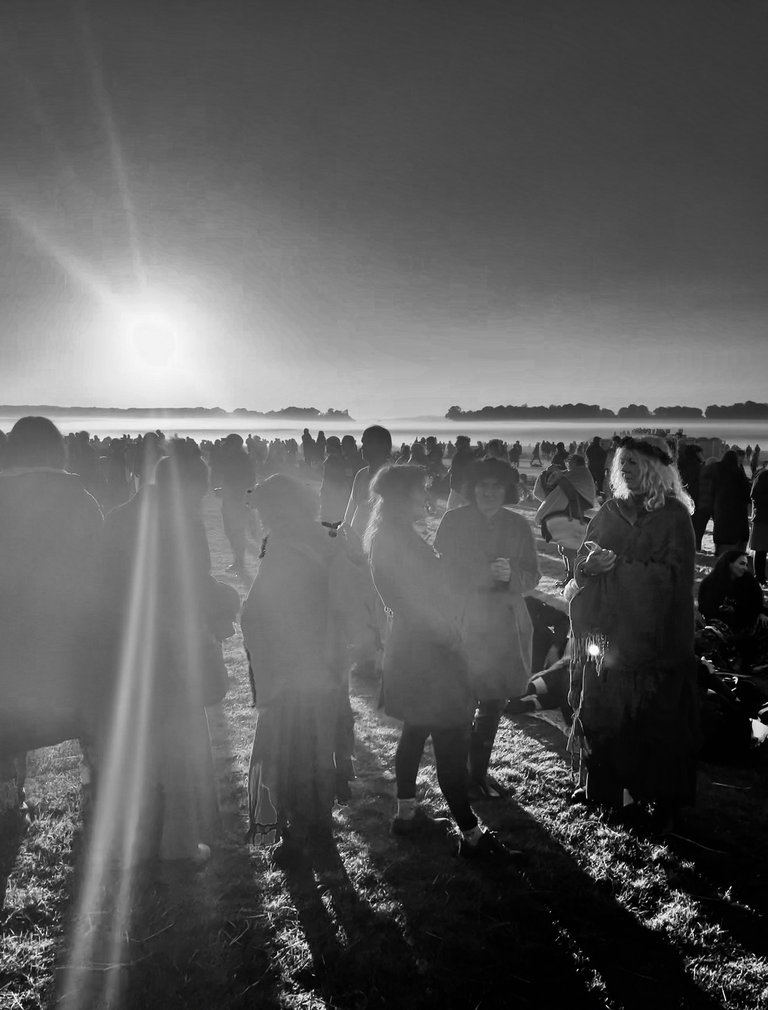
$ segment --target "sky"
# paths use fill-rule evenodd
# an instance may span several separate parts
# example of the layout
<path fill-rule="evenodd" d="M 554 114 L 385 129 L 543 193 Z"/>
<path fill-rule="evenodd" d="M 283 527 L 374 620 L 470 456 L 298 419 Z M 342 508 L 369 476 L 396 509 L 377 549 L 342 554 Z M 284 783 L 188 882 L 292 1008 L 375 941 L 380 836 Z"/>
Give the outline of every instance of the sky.
<path fill-rule="evenodd" d="M 345 408 L 355 417 L 442 415 L 452 405 L 588 402 L 616 408 L 628 403 L 705 405 L 768 399 L 768 9 L 762 0 L 497 0 L 301 0 L 98 0 L 3 0 L 0 81 L 0 402 L 96 406 L 214 406 L 268 410 L 290 405 Z"/>

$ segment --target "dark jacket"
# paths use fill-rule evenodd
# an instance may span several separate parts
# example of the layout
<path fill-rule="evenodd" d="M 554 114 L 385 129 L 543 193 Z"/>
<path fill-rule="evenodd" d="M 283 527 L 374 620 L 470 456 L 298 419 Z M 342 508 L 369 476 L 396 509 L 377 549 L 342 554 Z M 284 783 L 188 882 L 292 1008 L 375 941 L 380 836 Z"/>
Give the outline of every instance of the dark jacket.
<path fill-rule="evenodd" d="M 0 720 L 0 754 L 46 746 L 89 733 L 98 717 L 97 691 L 103 671 L 99 659 L 97 563 L 102 517 L 98 504 L 83 487 L 78 476 L 61 471 L 41 468 L 0 474 Z"/>
<path fill-rule="evenodd" d="M 729 468 L 721 460 L 717 470 L 714 483 L 713 516 L 713 537 L 715 544 L 746 543 L 749 537 L 749 523 L 748 516 L 750 500 L 750 483 L 741 467 Z"/>
<path fill-rule="evenodd" d="M 698 600 L 699 613 L 708 621 L 717 620 L 722 621 L 735 632 L 747 631 L 753 628 L 758 617 L 763 611 L 763 598 L 761 588 L 755 577 L 749 571 L 740 577 L 732 580 L 719 579 L 713 572 L 706 576 L 699 585 Z"/>
<path fill-rule="evenodd" d="M 383 665 L 383 697 L 385 712 L 414 725 L 444 727 L 469 726 L 476 697 L 470 686 L 467 662 L 457 624 L 454 604 L 447 587 L 444 568 L 433 550 L 410 526 L 378 531 L 371 553 L 371 569 L 376 588 L 385 606 L 391 613 L 390 627 L 386 638 Z"/>

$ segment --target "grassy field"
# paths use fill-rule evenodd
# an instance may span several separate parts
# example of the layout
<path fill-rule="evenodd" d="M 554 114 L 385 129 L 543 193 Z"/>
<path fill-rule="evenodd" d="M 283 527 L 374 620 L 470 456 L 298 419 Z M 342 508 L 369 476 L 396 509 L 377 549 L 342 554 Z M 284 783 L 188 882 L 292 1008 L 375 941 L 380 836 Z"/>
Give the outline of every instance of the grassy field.
<path fill-rule="evenodd" d="M 334 811 L 337 852 L 319 857 L 313 870 L 272 870 L 263 851 L 246 846 L 246 775 L 254 721 L 241 638 L 226 643 L 232 687 L 223 705 L 209 712 L 225 827 L 211 862 L 199 873 L 147 868 L 133 889 L 128 922 L 120 934 L 120 957 L 85 965 L 84 977 L 99 988 L 110 982 L 110 1001 L 95 999 L 89 1005 L 137 1008 L 285 1008 L 291 1010 L 445 1007 L 466 1010 L 574 1006 L 623 1008 L 768 1007 L 768 814 L 764 766 L 701 767 L 698 807 L 685 812 L 675 835 L 661 842 L 634 835 L 599 815 L 565 803 L 571 786 L 562 734 L 530 716 L 503 722 L 493 773 L 511 789 L 511 799 L 476 807 L 483 821 L 532 858 L 524 871 L 476 866 L 456 859 L 456 838 L 415 843 L 388 834 L 394 803 L 393 757 L 399 726 L 377 711 L 378 685 L 360 680 L 352 684 L 357 743 L 353 800 Z M 56 1007 L 74 924 L 84 842 L 80 808 L 77 744 L 66 744 L 30 755 L 28 791 L 39 815 L 18 847 L 0 920 L 0 1008 Z M 227 556 L 216 498 L 205 503 L 216 576 L 223 579 Z M 443 806 L 430 761 L 419 778 L 424 800 L 436 812 Z M 545 589 L 560 575 L 559 561 L 539 542 Z"/>

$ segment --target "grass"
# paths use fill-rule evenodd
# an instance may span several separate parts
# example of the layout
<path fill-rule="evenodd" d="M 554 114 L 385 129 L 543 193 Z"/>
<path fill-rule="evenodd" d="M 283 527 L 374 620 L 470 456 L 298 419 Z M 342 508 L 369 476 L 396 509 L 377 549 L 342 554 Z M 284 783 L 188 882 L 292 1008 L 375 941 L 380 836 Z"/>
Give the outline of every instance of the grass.
<path fill-rule="evenodd" d="M 509 801 L 478 804 L 479 815 L 506 840 L 530 852 L 530 865 L 522 872 L 484 868 L 457 860 L 455 839 L 415 844 L 388 834 L 394 803 L 394 753 L 399 725 L 377 710 L 377 685 L 361 680 L 353 684 L 357 747 L 353 801 L 334 811 L 338 857 L 325 858 L 313 872 L 272 870 L 264 852 L 246 847 L 245 784 L 254 719 L 240 637 L 226 643 L 232 688 L 223 705 L 210 714 L 224 822 L 222 840 L 206 870 L 192 875 L 156 867 L 137 879 L 117 960 L 89 964 L 82 983 L 113 981 L 111 1002 L 94 997 L 93 1007 L 170 1008 L 258 1007 L 291 1010 L 362 1010 L 441 1007 L 465 1010 L 564 1006 L 627 1008 L 768 1008 L 768 878 L 766 874 L 768 818 L 764 769 L 759 762 L 744 767 L 702 766 L 698 807 L 684 813 L 678 835 L 661 842 L 633 835 L 600 815 L 566 805 L 571 779 L 560 732 L 528 716 L 503 722 L 494 757 L 494 774 L 513 791 Z M 76 745 L 65 744 L 30 755 L 29 792 L 39 816 L 18 846 L 0 924 L 0 1009 L 56 1006 L 74 922 L 83 846 Z M 216 499 L 205 505 L 216 574 L 228 564 Z M 424 801 L 436 812 L 444 806 L 430 760 L 419 777 Z M 559 562 L 540 544 L 546 580 L 558 578 Z"/>

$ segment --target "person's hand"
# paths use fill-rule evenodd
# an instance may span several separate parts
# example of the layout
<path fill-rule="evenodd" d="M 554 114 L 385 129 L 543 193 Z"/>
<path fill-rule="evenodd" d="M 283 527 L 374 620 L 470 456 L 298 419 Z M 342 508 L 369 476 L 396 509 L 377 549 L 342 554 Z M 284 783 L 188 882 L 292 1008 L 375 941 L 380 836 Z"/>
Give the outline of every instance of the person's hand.
<path fill-rule="evenodd" d="M 492 575 L 495 581 L 507 583 L 510 581 L 512 572 L 510 562 L 508 558 L 498 558 L 490 565 Z"/>
<path fill-rule="evenodd" d="M 602 548 L 595 542 L 589 541 L 586 545 L 590 550 L 584 561 L 581 564 L 583 573 L 588 576 L 595 576 L 607 573 L 613 569 L 616 563 L 616 555 L 614 551 Z"/>

